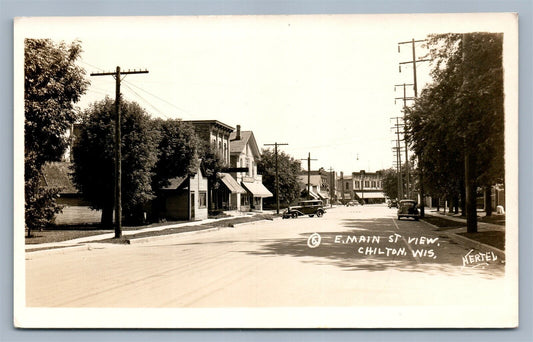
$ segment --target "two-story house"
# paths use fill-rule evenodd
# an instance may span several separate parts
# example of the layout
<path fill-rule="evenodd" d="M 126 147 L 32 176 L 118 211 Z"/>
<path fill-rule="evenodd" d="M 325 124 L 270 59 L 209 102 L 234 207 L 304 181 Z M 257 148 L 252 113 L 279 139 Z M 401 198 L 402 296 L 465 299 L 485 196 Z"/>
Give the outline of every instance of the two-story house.
<path fill-rule="evenodd" d="M 245 193 L 235 192 L 231 193 L 231 202 L 236 203 L 237 209 L 242 211 L 259 210 L 263 210 L 263 198 L 274 196 L 262 183 L 262 176 L 257 173 L 257 162 L 260 158 L 260 152 L 256 141 L 252 131 L 241 131 L 240 125 L 237 125 L 236 131 L 232 132 L 230 136 L 230 152 L 231 176 L 236 179 L 238 184 L 242 186 L 246 191 Z"/>
<path fill-rule="evenodd" d="M 216 175 L 211 176 L 209 184 L 209 204 L 211 210 L 236 210 L 238 206 L 236 197 L 247 193 L 229 172 L 230 162 L 230 136 L 234 129 L 233 127 L 221 122 L 217 120 L 194 120 L 189 122 L 194 126 L 196 134 L 203 142 L 208 143 L 217 154 L 222 162 L 225 171 L 220 172 Z"/>

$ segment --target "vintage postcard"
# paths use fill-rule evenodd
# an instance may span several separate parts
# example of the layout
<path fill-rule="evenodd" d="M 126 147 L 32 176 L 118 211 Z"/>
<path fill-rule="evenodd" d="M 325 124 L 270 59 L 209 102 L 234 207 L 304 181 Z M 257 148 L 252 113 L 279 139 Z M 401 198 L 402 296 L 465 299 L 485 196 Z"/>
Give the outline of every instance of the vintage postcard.
<path fill-rule="evenodd" d="M 518 15 L 511 13 L 450 14 L 197 16 L 155 17 L 31 17 L 14 19 L 14 167 L 15 173 L 14 251 L 14 326 L 24 328 L 510 328 L 518 326 Z"/>

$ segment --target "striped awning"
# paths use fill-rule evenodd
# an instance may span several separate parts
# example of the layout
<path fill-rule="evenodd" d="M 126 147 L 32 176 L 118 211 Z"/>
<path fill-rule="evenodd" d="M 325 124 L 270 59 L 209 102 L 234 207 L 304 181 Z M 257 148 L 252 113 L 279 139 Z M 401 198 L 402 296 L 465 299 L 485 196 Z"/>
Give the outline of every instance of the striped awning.
<path fill-rule="evenodd" d="M 261 183 L 242 182 L 243 186 L 250 192 L 252 193 L 254 197 L 263 197 L 261 198 L 268 197 L 273 197 L 273 194 Z"/>
<path fill-rule="evenodd" d="M 246 190 L 238 184 L 238 183 L 230 174 L 226 173 L 219 173 L 221 181 L 228 189 L 231 193 L 246 193 Z"/>

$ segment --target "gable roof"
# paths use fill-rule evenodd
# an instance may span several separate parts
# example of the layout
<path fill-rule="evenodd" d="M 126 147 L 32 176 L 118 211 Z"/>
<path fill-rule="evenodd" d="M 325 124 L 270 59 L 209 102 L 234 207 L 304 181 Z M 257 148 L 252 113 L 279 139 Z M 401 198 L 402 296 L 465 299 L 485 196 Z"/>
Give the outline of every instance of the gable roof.
<path fill-rule="evenodd" d="M 74 194 L 78 193 L 78 192 L 72 181 L 71 176 L 72 171 L 70 162 L 50 162 L 44 164 L 42 170 L 42 178 L 45 188 L 49 189 L 53 188 L 57 188 L 61 189 L 61 193 L 70 193 Z"/>
<path fill-rule="evenodd" d="M 260 158 L 260 153 L 254 136 L 252 131 L 241 131 L 241 136 L 240 140 L 236 140 L 236 132 L 232 132 L 230 135 L 230 154 L 236 154 L 245 153 L 246 151 L 245 149 L 247 144 L 249 144 L 253 154 L 256 159 Z"/>

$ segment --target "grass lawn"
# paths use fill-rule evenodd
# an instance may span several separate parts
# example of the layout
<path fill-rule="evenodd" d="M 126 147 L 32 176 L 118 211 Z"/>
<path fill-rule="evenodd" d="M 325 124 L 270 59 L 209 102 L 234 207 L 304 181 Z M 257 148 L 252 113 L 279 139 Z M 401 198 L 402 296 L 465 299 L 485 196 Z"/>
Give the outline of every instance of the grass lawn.
<path fill-rule="evenodd" d="M 86 230 L 70 229 L 69 230 L 63 229 L 53 230 L 33 231 L 31 238 L 25 237 L 25 243 L 26 245 L 65 241 L 83 237 L 98 235 L 108 233 L 112 233 L 114 230 L 95 230 L 97 229 L 90 230 L 84 229 Z"/>
<path fill-rule="evenodd" d="M 485 232 L 471 233 L 460 233 L 458 234 L 470 239 L 492 246 L 497 248 L 501 250 L 505 250 L 505 232 L 501 231 L 483 231 Z"/>
<path fill-rule="evenodd" d="M 120 239 L 113 239 L 100 240 L 97 242 L 128 243 L 132 239 L 146 237 L 173 234 L 183 232 L 202 230 L 217 227 L 231 227 L 236 224 L 264 220 L 271 220 L 275 215 L 265 214 L 258 214 L 253 216 L 236 217 L 231 219 L 227 219 L 199 225 L 184 226 L 177 228 L 171 228 L 158 231 L 138 233 L 133 235 L 129 235 Z M 99 235 L 109 233 L 114 233 L 113 229 L 104 230 L 94 227 L 56 227 L 53 229 L 48 229 L 40 231 L 33 231 L 31 238 L 25 238 L 25 244 L 28 245 L 65 241 L 79 238 Z M 123 231 L 134 231 L 150 227 L 154 227 L 174 224 L 184 222 L 167 222 L 141 226 L 129 227 L 123 227 Z"/>

